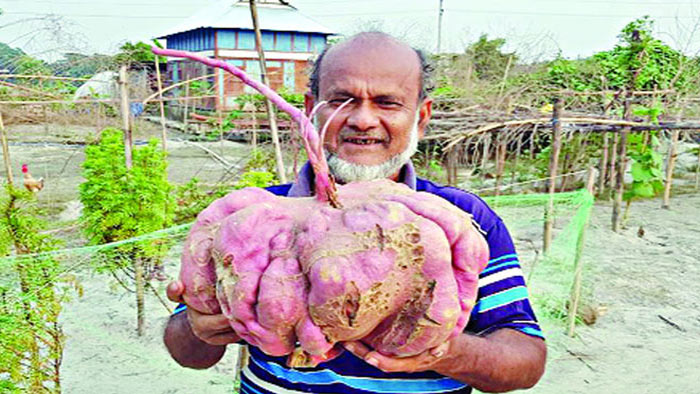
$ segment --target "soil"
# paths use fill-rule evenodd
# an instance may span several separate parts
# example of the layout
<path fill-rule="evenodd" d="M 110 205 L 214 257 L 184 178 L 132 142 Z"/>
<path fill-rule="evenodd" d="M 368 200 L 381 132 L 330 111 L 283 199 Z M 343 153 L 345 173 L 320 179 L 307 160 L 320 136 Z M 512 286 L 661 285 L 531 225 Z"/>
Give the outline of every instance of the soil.
<path fill-rule="evenodd" d="M 660 200 L 633 202 L 625 228 L 617 234 L 609 230 L 611 204 L 604 202 L 596 204 L 586 236 L 584 257 L 591 294 L 600 311 L 605 311 L 592 326 L 578 325 L 575 338 L 566 337 L 564 324 L 547 320 L 543 324 L 549 347 L 547 372 L 531 393 L 649 393 L 661 390 L 673 393 L 699 392 L 697 371 L 700 366 L 697 350 L 700 343 L 700 266 L 697 261 L 700 254 L 700 193 L 673 196 L 670 209 L 662 209 Z M 237 347 L 231 346 L 223 360 L 211 369 L 199 371 L 182 368 L 172 361 L 161 341 L 162 331 L 169 312 L 152 293 L 147 295 L 146 332 L 141 338 L 136 335 L 135 297 L 115 284 L 111 277 L 92 273 L 85 267 L 76 274 L 84 287 L 84 295 L 65 304 L 61 319 L 67 339 L 61 371 L 64 393 L 232 393 Z M 64 145 L 65 139 L 27 143 L 30 135 L 44 133 L 44 126 L 12 126 L 9 131 L 13 141 L 10 148 L 17 179 L 21 163 L 27 163 L 34 176 L 46 176 L 46 186 L 38 196 L 41 204 L 49 209 L 57 227 L 74 221 L 79 216 L 78 185 L 81 181 L 80 165 L 84 158 L 84 145 Z M 212 184 L 227 176 L 223 167 L 203 150 L 183 142 L 168 141 L 171 181 L 182 183 L 194 176 Z M 201 145 L 223 154 L 225 159 L 235 163 L 250 150 L 245 144 L 212 142 Z M 532 245 L 522 240 L 529 237 L 515 233 L 514 237 L 525 263 L 533 258 Z M 175 250 L 166 263 L 166 275 L 177 276 L 179 261 Z M 68 245 L 79 245 L 82 241 L 77 233 L 69 233 Z M 153 282 L 161 295 L 166 282 Z M 84 134 L 94 133 L 94 128 L 85 128 Z"/>

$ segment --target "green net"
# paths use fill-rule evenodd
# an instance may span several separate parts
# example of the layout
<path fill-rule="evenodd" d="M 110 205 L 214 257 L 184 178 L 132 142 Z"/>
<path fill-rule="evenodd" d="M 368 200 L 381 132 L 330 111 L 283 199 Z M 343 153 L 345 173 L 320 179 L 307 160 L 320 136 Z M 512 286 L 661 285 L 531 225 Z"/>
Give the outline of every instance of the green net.
<path fill-rule="evenodd" d="M 109 244 L 65 249 L 0 258 L 0 392 L 22 392 L 40 385 L 49 391 L 58 391 L 58 383 L 54 380 L 60 370 L 60 380 L 66 388 L 80 386 L 86 374 L 101 374 L 108 376 L 114 387 L 106 383 L 105 392 L 123 392 L 123 384 L 130 379 L 144 379 L 143 374 L 158 375 L 145 385 L 163 385 L 163 391 L 220 385 L 221 391 L 215 388 L 208 392 L 229 392 L 235 376 L 235 351 L 220 368 L 197 373 L 179 368 L 170 358 L 161 342 L 162 330 L 173 306 L 165 300 L 165 281 L 159 282 L 152 277 L 154 263 L 146 267 L 146 332 L 142 337 L 136 334 L 136 306 L 133 281 L 133 269 L 126 263 L 121 270 L 105 270 L 105 261 L 120 258 L 120 252 L 150 247 L 156 242 L 164 247 L 159 262 L 171 279 L 177 276 L 182 245 L 189 228 L 188 224 Z M 544 324 L 546 334 L 563 331 L 577 250 L 594 199 L 586 190 L 552 195 L 530 194 L 487 197 L 486 201 L 504 220 L 515 241 L 536 312 Z M 553 242 L 547 255 L 542 254 L 542 234 L 546 208 L 552 199 Z M 67 239 L 80 236 L 75 232 L 62 236 Z M 38 272 L 28 271 L 29 267 L 38 267 Z M 32 275 L 31 284 L 23 275 Z M 37 314 L 27 314 L 28 309 L 35 310 Z M 85 359 L 100 361 L 86 363 Z"/>
<path fill-rule="evenodd" d="M 550 344 L 559 343 L 565 336 L 569 305 L 575 274 L 576 263 L 579 259 L 583 272 L 583 279 L 580 305 L 592 304 L 591 284 L 588 279 L 591 265 L 587 263 L 583 248 L 585 230 L 594 204 L 594 197 L 586 189 L 577 191 L 558 193 L 551 196 L 547 194 L 530 194 L 510 195 L 484 198 L 504 221 L 514 240 L 535 312 Z M 543 253 L 544 225 L 548 210 L 552 223 L 552 240 L 547 252 Z M 576 323 L 581 323 L 580 306 L 576 318 Z"/>

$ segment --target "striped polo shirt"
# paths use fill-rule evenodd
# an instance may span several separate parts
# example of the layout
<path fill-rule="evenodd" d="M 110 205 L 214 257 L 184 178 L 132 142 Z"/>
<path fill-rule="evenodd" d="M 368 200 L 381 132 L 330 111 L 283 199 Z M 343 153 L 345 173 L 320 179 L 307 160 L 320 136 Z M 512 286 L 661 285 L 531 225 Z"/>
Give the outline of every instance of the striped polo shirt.
<path fill-rule="evenodd" d="M 502 220 L 476 195 L 456 188 L 437 185 L 427 180 L 417 178 L 413 166 L 409 163 L 402 169 L 399 180 L 415 190 L 426 192 L 440 196 L 473 216 L 474 224 L 485 237 L 490 247 L 490 259 L 485 269 L 480 275 L 478 297 L 465 332 L 477 335 L 484 335 L 502 328 L 514 329 L 528 335 L 544 339 L 530 304 L 525 283 L 512 240 Z M 433 372 L 405 373 L 385 373 L 366 363 L 349 352 L 344 352 L 338 357 L 314 368 L 292 369 L 286 366 L 286 357 L 270 357 L 255 347 L 249 345 L 250 361 L 241 374 L 241 394 L 327 393 L 471 393 L 471 386 Z M 310 196 L 313 189 L 313 173 L 308 163 L 302 169 L 295 183 L 270 187 L 266 189 L 276 195 L 293 197 Z"/>

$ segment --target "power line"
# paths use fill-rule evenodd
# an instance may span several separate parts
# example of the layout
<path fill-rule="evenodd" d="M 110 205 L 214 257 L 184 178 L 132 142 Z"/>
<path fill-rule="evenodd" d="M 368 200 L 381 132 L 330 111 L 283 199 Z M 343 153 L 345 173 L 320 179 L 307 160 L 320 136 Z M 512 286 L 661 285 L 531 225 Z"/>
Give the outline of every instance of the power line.
<path fill-rule="evenodd" d="M 47 17 L 52 16 L 79 17 L 77 18 L 112 18 L 135 19 L 183 19 L 189 16 L 169 16 L 147 15 L 126 15 L 104 14 L 68 14 L 48 13 L 26 12 L 5 12 L 2 14 L 15 15 L 20 15 L 43 16 Z"/>
<path fill-rule="evenodd" d="M 537 12 L 517 11 L 504 11 L 482 10 L 451 9 L 450 9 L 445 11 L 462 13 L 481 14 L 508 15 L 548 16 L 574 17 L 587 18 L 587 17 L 594 18 L 637 18 L 641 15 L 603 14 L 586 14 L 564 13 Z M 650 15 L 652 19 L 697 19 L 697 17 L 687 16 L 660 16 Z"/>
<path fill-rule="evenodd" d="M 345 13 L 321 14 L 306 14 L 314 17 L 334 17 L 355 16 L 378 15 L 391 15 L 391 16 L 399 14 L 423 14 L 431 12 L 434 12 L 434 9 L 421 9 L 417 10 L 396 11 L 386 12 L 367 12 Z"/>

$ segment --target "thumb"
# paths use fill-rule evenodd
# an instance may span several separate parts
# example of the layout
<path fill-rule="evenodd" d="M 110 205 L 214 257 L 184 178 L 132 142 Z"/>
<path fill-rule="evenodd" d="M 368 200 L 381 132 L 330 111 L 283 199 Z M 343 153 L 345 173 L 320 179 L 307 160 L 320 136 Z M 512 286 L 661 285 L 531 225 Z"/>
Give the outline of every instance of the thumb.
<path fill-rule="evenodd" d="M 444 342 L 438 346 L 430 350 L 430 354 L 435 357 L 438 358 L 442 357 L 447 351 L 449 348 L 449 341 Z"/>
<path fill-rule="evenodd" d="M 184 302 L 183 297 L 184 292 L 185 288 L 183 283 L 179 280 L 176 280 L 169 283 L 166 289 L 167 298 L 171 301 L 180 303 Z"/>

